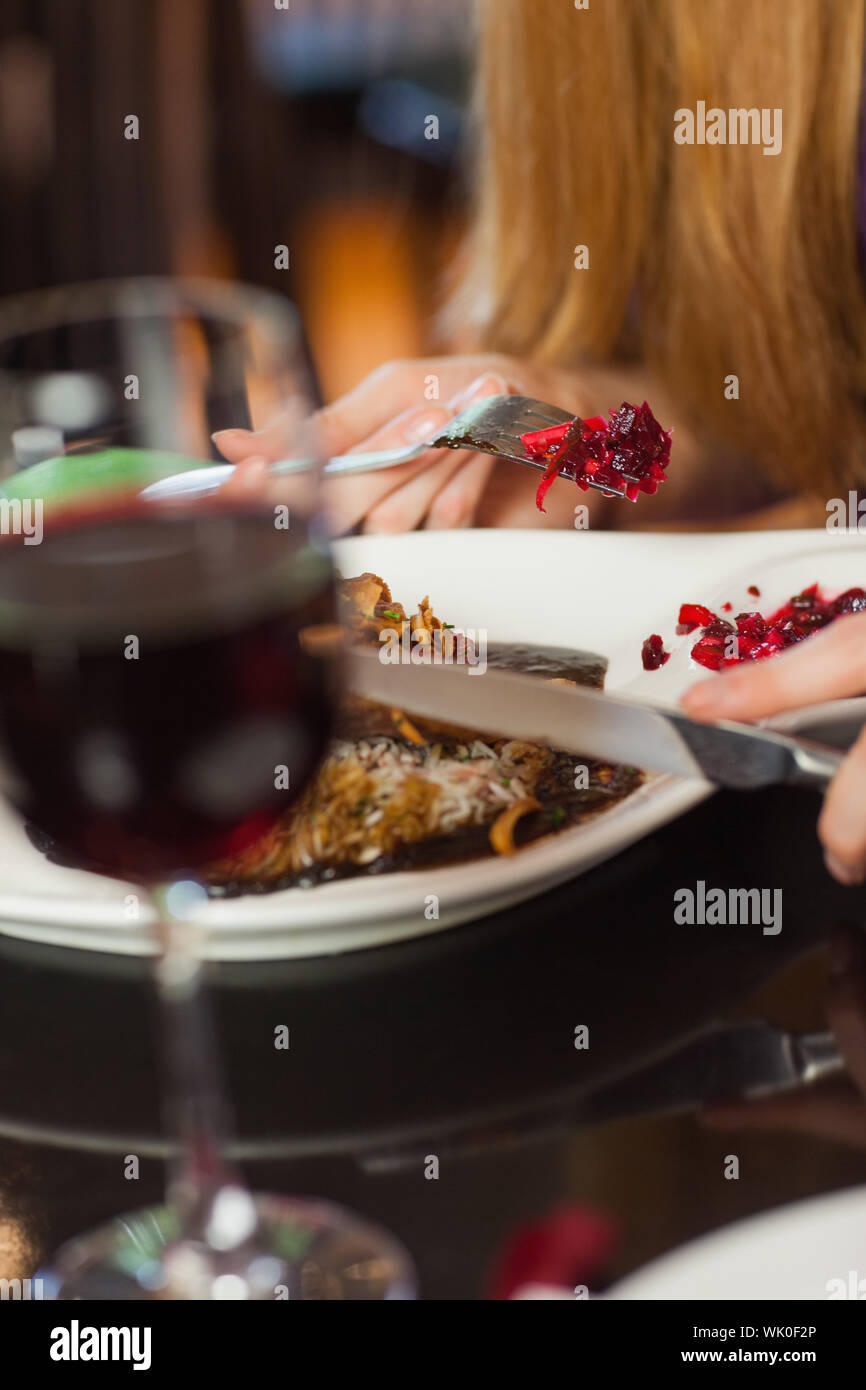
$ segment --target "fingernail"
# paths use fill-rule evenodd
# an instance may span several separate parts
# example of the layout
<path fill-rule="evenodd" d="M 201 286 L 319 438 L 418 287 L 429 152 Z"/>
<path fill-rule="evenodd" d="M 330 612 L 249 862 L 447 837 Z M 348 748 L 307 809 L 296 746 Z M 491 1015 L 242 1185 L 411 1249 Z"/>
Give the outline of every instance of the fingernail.
<path fill-rule="evenodd" d="M 476 399 L 482 399 L 487 396 L 501 394 L 508 394 L 508 385 L 504 378 L 496 374 L 487 373 L 478 377 L 468 386 L 464 388 L 447 402 L 448 408 L 457 411 L 469 405 Z"/>
<path fill-rule="evenodd" d="M 261 487 L 263 479 L 268 475 L 270 468 L 269 461 L 262 456 L 250 456 L 236 466 L 232 481 L 237 489 L 247 489 L 251 491 Z"/>
<path fill-rule="evenodd" d="M 238 428 L 230 428 L 213 432 L 210 437 L 212 441 L 218 444 L 220 440 L 226 440 L 232 437 L 243 438 L 248 438 L 253 432 L 249 430 Z"/>
<path fill-rule="evenodd" d="M 849 933 L 843 929 L 836 929 L 831 937 L 828 954 L 828 969 L 830 976 L 843 976 L 849 973 L 853 964 L 853 956 L 852 945 Z"/>
<path fill-rule="evenodd" d="M 403 435 L 408 443 L 419 443 L 431 440 L 441 433 L 445 423 L 442 410 L 435 412 L 426 412 L 406 424 Z"/>

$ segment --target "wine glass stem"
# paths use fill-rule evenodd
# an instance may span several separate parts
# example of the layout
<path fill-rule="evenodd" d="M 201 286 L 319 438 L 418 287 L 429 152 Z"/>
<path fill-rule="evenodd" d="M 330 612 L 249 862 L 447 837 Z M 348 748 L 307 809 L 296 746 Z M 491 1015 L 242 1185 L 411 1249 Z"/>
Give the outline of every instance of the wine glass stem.
<path fill-rule="evenodd" d="M 200 932 L 193 923 L 176 919 L 167 904 L 167 888 L 154 888 L 152 895 L 157 911 L 158 956 L 155 975 L 164 1068 L 165 1119 L 170 1142 L 174 1150 L 169 1159 L 168 1200 L 181 1219 L 182 1236 L 205 1240 L 215 1197 L 226 1188 L 243 1186 L 222 1157 L 227 1123 L 227 1108 L 219 1081 L 216 1041 L 204 986 L 204 967 L 200 947 Z"/>

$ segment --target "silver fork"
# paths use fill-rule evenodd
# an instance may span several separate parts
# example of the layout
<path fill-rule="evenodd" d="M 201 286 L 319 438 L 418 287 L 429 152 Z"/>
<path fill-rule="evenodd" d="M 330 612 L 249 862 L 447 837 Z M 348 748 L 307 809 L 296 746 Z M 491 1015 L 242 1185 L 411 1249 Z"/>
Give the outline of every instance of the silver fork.
<path fill-rule="evenodd" d="M 432 448 L 468 449 L 512 460 L 543 472 L 546 465 L 528 453 L 521 442 L 521 434 L 569 422 L 575 418 L 573 414 L 531 398 L 515 395 L 492 395 L 474 403 L 451 420 L 445 429 L 432 439 L 398 449 L 349 454 L 329 459 L 324 472 L 333 475 L 348 475 L 392 467 L 411 461 Z M 307 465 L 307 460 L 285 460 L 275 465 L 275 471 L 282 473 L 298 471 Z M 573 467 L 570 472 L 563 468 L 564 476 L 575 477 Z"/>
<path fill-rule="evenodd" d="M 388 469 L 413 460 L 432 448 L 467 449 L 514 461 L 542 473 L 546 470 L 546 463 L 528 453 L 521 442 L 521 434 L 567 423 L 575 418 L 571 413 L 537 400 L 519 395 L 492 395 L 474 403 L 451 420 L 445 429 L 432 439 L 397 449 L 348 454 L 331 458 L 324 466 L 324 472 L 332 476 L 347 476 L 375 470 Z M 233 470 L 232 465 L 217 465 L 153 483 L 145 490 L 149 496 L 216 490 Z M 277 461 L 271 466 L 274 474 L 285 475 L 309 471 L 315 465 L 312 458 L 294 458 Z M 575 480 L 575 465 L 564 463 L 560 471 L 561 476 Z M 609 491 L 590 477 L 585 479 L 589 486 L 603 492 Z M 625 481 L 635 481 L 630 476 L 623 474 Z"/>

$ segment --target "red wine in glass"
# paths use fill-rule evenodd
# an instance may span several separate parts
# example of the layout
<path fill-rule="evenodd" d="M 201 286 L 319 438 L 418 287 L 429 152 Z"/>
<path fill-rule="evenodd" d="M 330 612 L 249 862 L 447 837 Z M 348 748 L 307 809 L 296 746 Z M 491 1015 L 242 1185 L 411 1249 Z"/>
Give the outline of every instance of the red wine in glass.
<path fill-rule="evenodd" d="M 39 546 L 11 537 L 0 544 L 0 753 L 11 774 L 11 796 L 27 819 L 55 843 L 60 856 L 69 862 L 145 882 L 196 869 L 245 847 L 268 829 L 306 784 L 324 748 L 329 729 L 333 673 L 327 661 L 310 654 L 300 634 L 330 620 L 330 571 L 326 555 L 311 544 L 304 529 L 278 529 L 273 510 L 239 510 L 199 503 L 195 509 L 141 504 L 103 516 L 91 514 L 49 526 Z"/>

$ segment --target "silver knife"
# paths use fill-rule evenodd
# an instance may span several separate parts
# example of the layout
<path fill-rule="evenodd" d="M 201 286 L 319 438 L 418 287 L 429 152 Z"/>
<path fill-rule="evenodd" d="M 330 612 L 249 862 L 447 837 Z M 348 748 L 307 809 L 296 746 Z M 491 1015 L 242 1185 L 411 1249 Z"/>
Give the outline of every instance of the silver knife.
<path fill-rule="evenodd" d="M 566 1098 L 525 1111 L 516 1117 L 473 1122 L 434 1139 L 438 1156 L 464 1156 L 495 1147 L 550 1139 L 585 1128 L 643 1116 L 655 1116 L 691 1111 L 715 1102 L 758 1099 L 845 1074 L 846 1066 L 831 1032 L 796 1034 L 782 1031 L 759 1019 L 706 1030 L 664 1058 L 582 1097 Z M 381 1172 L 411 1167 L 434 1141 L 428 1137 L 427 1145 L 408 1143 L 361 1156 L 365 1170 Z"/>
<path fill-rule="evenodd" d="M 692 1110 L 712 1102 L 758 1099 L 845 1073 L 845 1064 L 832 1032 L 789 1033 L 758 1019 L 707 1030 L 657 1062 L 593 1093 L 575 1107 L 575 1119 L 581 1123 L 602 1123 L 645 1114 L 659 1115 Z"/>
<path fill-rule="evenodd" d="M 564 751 L 685 777 L 700 778 L 725 787 L 748 789 L 786 782 L 825 788 L 845 756 L 838 749 L 756 726 L 723 721 L 708 724 L 695 722 L 676 709 L 488 667 L 451 664 L 414 664 L 382 661 L 389 648 L 378 651 L 353 648 L 348 655 L 349 683 L 355 692 L 374 701 L 426 717 L 501 736 L 522 739 Z"/>

